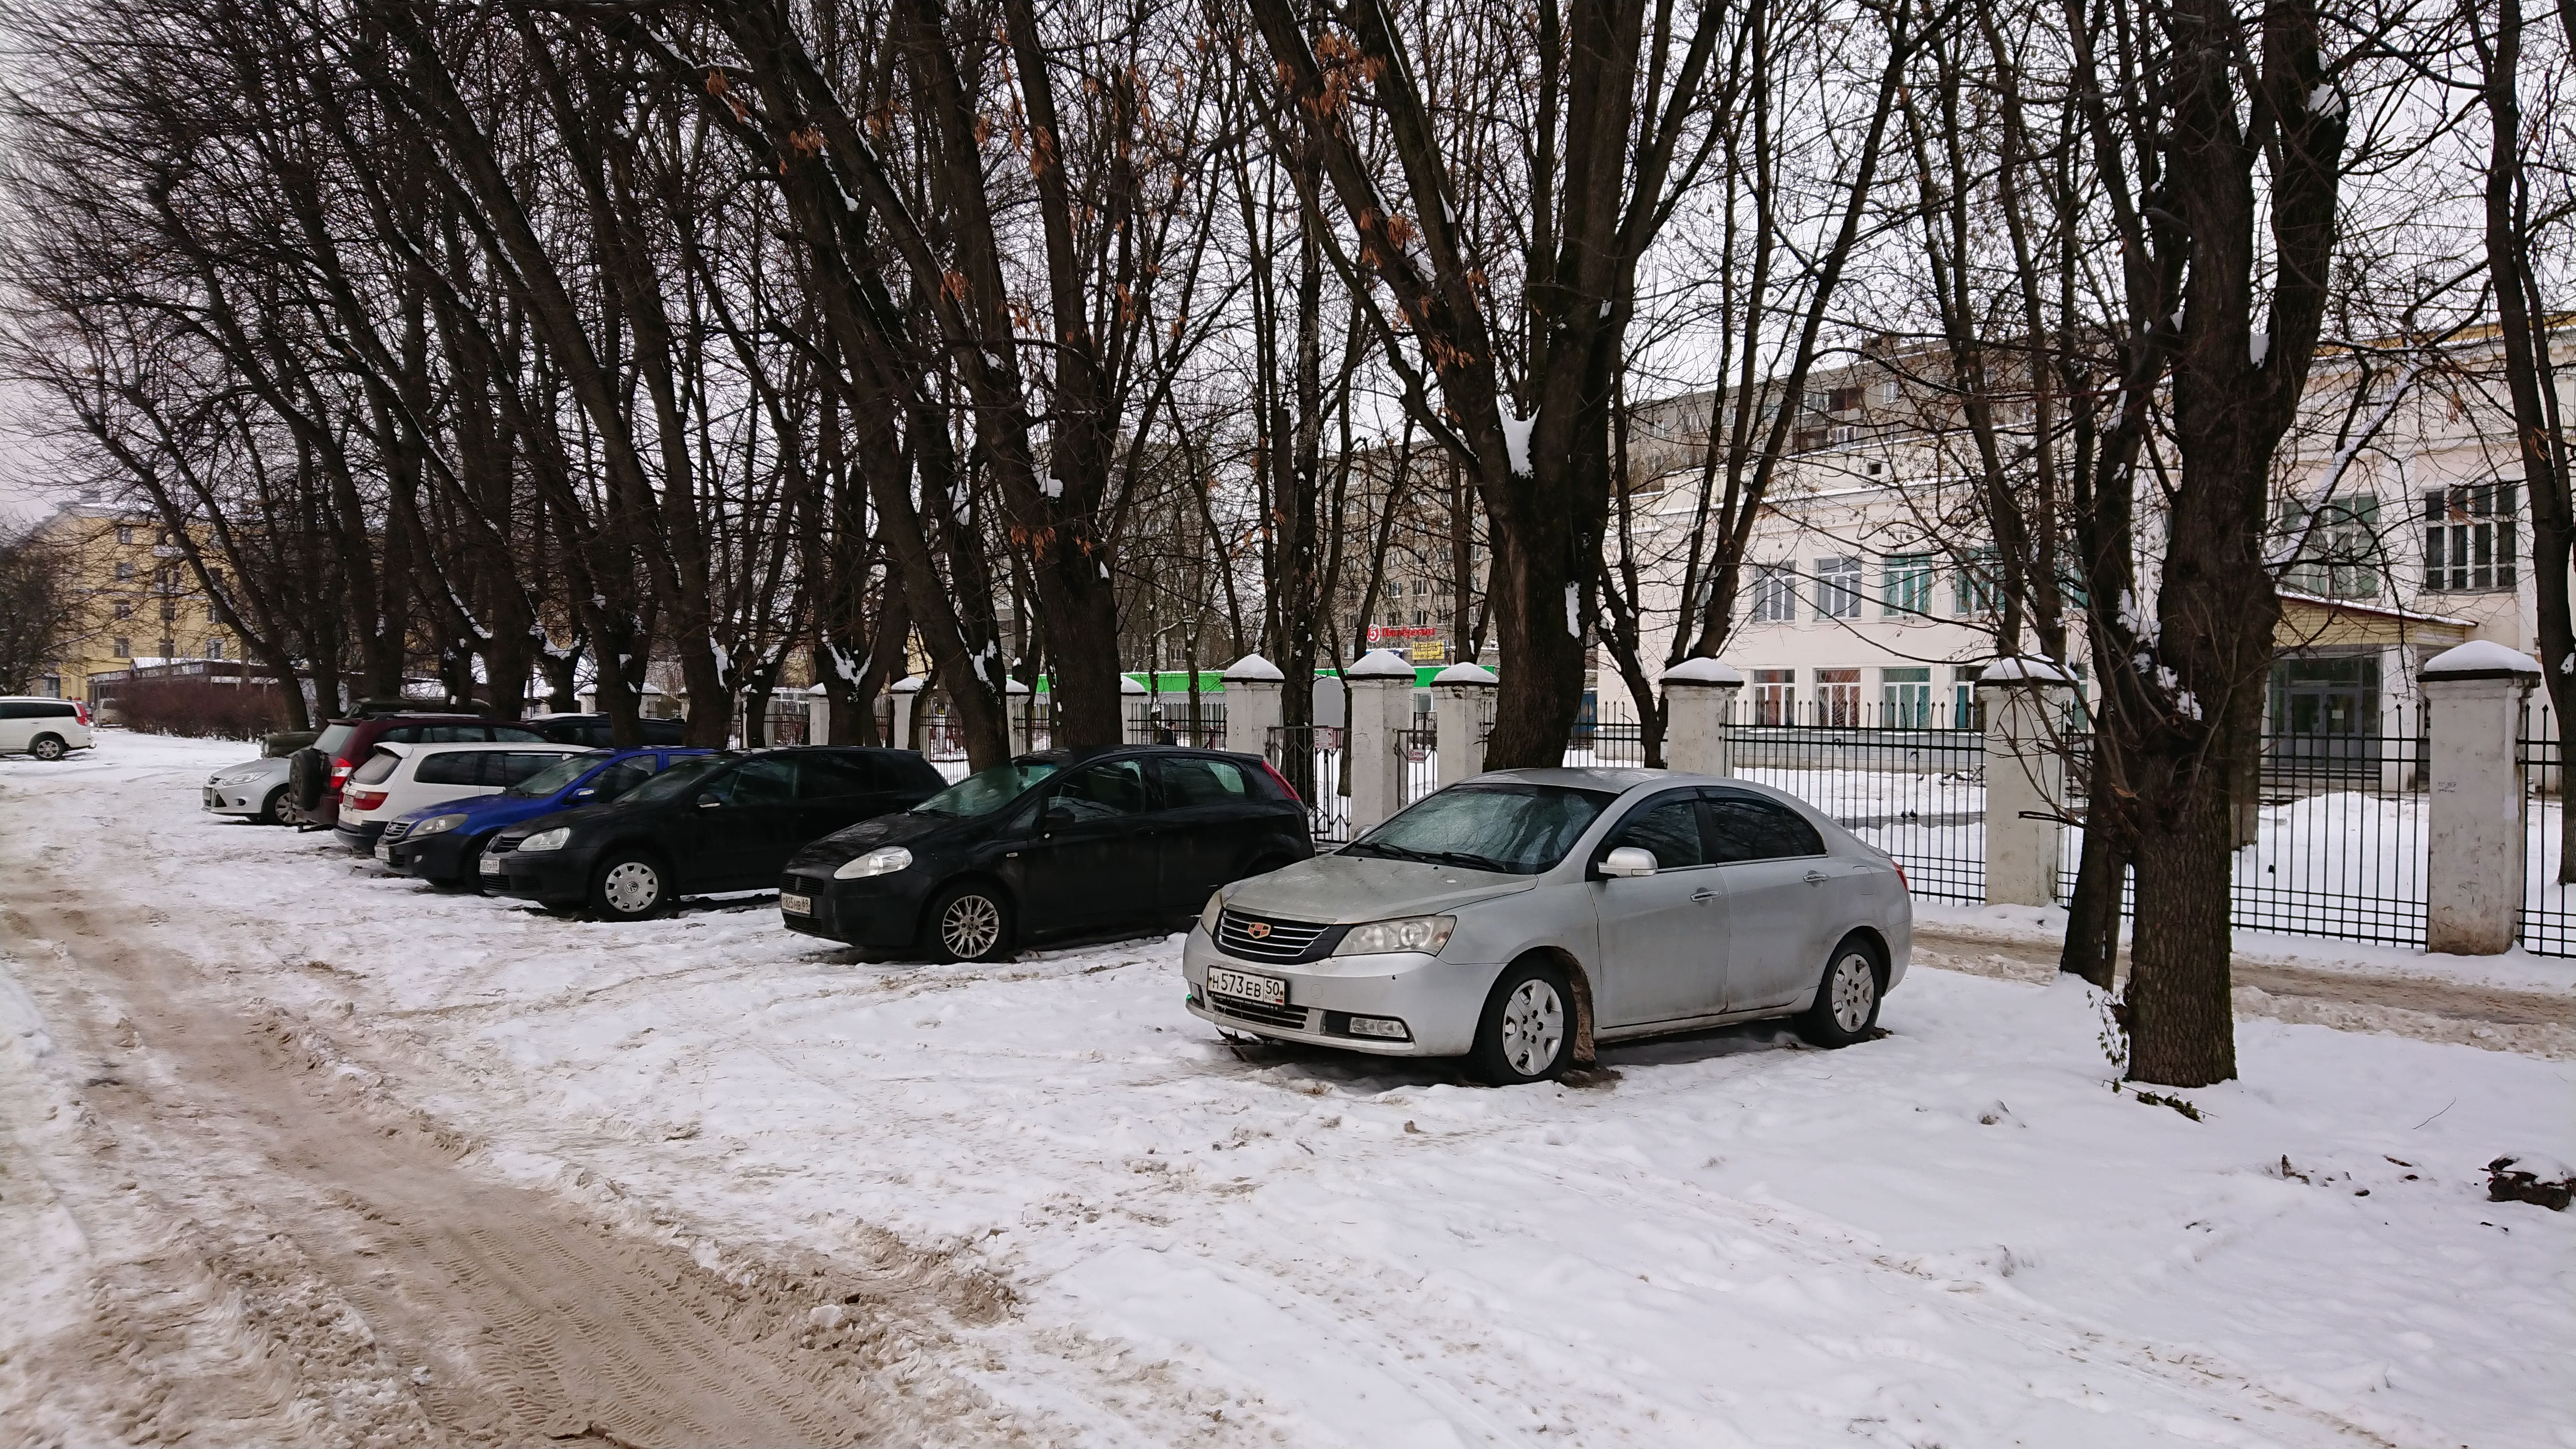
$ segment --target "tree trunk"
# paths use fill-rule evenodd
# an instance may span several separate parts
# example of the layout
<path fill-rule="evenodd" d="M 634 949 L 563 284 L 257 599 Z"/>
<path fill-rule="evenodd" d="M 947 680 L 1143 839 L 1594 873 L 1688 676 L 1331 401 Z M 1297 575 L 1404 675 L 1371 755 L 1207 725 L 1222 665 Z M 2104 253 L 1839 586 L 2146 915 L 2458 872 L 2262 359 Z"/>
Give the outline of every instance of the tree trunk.
<path fill-rule="evenodd" d="M 2153 795 L 2174 803 L 2170 811 L 2150 811 L 2139 832 L 2135 855 L 2137 916 L 2152 927 L 2138 931 L 2132 943 L 2133 969 L 2121 1014 L 2128 1036 L 2130 1078 L 2160 1084 L 2195 1088 L 2236 1076 L 2230 981 L 2229 793 L 2206 765 L 2197 770 L 2185 766 L 2158 783 Z"/>

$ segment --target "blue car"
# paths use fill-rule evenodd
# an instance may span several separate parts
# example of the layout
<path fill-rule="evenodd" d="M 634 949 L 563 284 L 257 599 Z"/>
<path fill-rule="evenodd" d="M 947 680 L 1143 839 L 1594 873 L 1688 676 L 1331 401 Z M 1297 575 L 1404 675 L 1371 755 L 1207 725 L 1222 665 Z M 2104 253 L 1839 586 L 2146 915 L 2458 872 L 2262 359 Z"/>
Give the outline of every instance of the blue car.
<path fill-rule="evenodd" d="M 481 889 L 479 862 L 488 841 L 503 828 L 563 810 L 617 799 L 678 759 L 708 753 L 705 749 L 644 747 L 592 751 L 570 757 L 500 792 L 446 802 L 413 811 L 388 823 L 378 845 L 381 857 L 395 872 L 420 878 L 444 889 Z"/>

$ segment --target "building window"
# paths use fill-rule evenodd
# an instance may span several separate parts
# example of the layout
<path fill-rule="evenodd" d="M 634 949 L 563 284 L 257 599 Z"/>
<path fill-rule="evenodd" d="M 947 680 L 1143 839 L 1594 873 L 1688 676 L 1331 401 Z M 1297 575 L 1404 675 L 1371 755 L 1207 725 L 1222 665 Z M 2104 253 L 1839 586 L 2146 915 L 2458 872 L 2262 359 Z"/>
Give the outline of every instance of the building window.
<path fill-rule="evenodd" d="M 2366 495 L 2329 500 L 2311 508 L 2295 499 L 2285 504 L 2282 525 L 2283 539 L 2297 558 L 2282 582 L 2290 590 L 2326 598 L 2375 599 L 2380 591 L 2379 499 Z"/>
<path fill-rule="evenodd" d="M 1932 562 L 1930 554 L 1891 555 L 1885 560 L 1882 602 L 1883 616 L 1891 618 L 1928 616 L 1931 609 L 1932 579 Z"/>
<path fill-rule="evenodd" d="M 1758 566 L 1755 572 L 1752 604 L 1754 620 L 1758 622 L 1791 622 L 1795 619 L 1796 599 L 1793 574 L 1789 566 Z M 1715 579 L 1713 571 L 1707 582 L 1713 587 Z"/>
<path fill-rule="evenodd" d="M 205 621 L 209 623 L 219 622 L 218 610 L 216 605 L 210 602 L 205 606 Z"/>
<path fill-rule="evenodd" d="M 1953 728 L 1968 729 L 1982 727 L 1975 696 L 1977 680 L 1982 676 L 1983 665 L 1967 665 L 1952 667 L 1953 690 Z"/>
<path fill-rule="evenodd" d="M 1756 669 L 1753 676 L 1754 723 L 1760 725 L 1790 725 L 1795 723 L 1796 690 L 1794 683 L 1795 671 L 1788 669 Z"/>
<path fill-rule="evenodd" d="M 116 636 L 113 640 L 113 653 L 115 658 L 128 659 L 132 658 L 131 642 L 129 636 Z"/>
<path fill-rule="evenodd" d="M 1981 552 L 1964 561 L 1953 576 L 1953 613 L 1960 617 L 1983 617 L 1994 612 L 1995 602 L 1994 572 L 1991 555 Z"/>
<path fill-rule="evenodd" d="M 43 676 L 41 683 L 42 690 L 47 696 L 55 698 L 62 698 L 61 687 L 61 678 L 59 674 L 50 674 Z"/>
<path fill-rule="evenodd" d="M 1820 669 L 1815 671 L 1819 711 L 1819 723 L 1836 727 L 1855 727 L 1862 724 L 1860 669 L 1856 668 Z"/>
<path fill-rule="evenodd" d="M 113 576 L 116 581 L 123 582 L 131 581 L 134 577 L 134 569 L 132 563 L 127 561 L 119 561 L 113 565 Z"/>
<path fill-rule="evenodd" d="M 115 530 L 115 542 L 122 546 L 131 546 L 134 541 L 134 528 L 130 525 L 116 525 Z"/>
<path fill-rule="evenodd" d="M 204 657 L 211 660 L 221 660 L 225 658 L 226 641 L 220 636 L 208 638 L 205 642 L 205 650 Z"/>
<path fill-rule="evenodd" d="M 1815 612 L 1818 619 L 1855 618 L 1861 616 L 1863 583 L 1861 561 L 1853 557 L 1831 557 L 1816 560 L 1817 585 L 1815 599 Z"/>
<path fill-rule="evenodd" d="M 133 606 L 130 600 L 118 600 L 113 607 L 113 617 L 118 620 L 131 619 Z"/>
<path fill-rule="evenodd" d="M 1926 667 L 1892 667 L 1882 669 L 1882 726 L 1916 729 L 1931 727 L 1932 719 L 1930 669 Z"/>
<path fill-rule="evenodd" d="M 2427 490 L 2423 495 L 2425 530 L 2425 588 L 2438 591 L 2509 589 L 2517 584 L 2517 538 L 2515 484 L 2499 482 Z"/>
<path fill-rule="evenodd" d="M 1412 623 L 1415 628 L 1428 627 L 1429 619 L 1428 610 L 1416 609 L 1413 613 Z"/>

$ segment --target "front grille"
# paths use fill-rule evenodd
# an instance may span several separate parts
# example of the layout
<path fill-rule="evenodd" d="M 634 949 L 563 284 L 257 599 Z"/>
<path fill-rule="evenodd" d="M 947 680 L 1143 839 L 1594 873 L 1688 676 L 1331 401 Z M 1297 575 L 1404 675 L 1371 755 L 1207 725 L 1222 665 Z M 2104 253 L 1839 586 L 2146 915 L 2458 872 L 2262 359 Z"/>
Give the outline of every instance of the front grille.
<path fill-rule="evenodd" d="M 1284 1029 L 1305 1030 L 1308 1024 L 1308 1009 L 1291 1006 L 1273 1006 L 1210 993 L 1206 998 L 1212 1010 L 1224 1016 Z"/>
<path fill-rule="evenodd" d="M 1258 918 L 1227 909 L 1220 913 L 1216 942 L 1227 954 L 1246 959 L 1285 962 L 1303 960 L 1331 926 Z M 1251 929 L 1257 925 L 1265 929 L 1257 936 Z"/>
<path fill-rule="evenodd" d="M 489 855 L 510 853 L 517 850 L 519 841 L 507 836 L 498 836 L 489 841 L 485 848 L 485 853 Z"/>
<path fill-rule="evenodd" d="M 397 821 L 388 824 L 382 833 L 381 840 L 388 843 L 401 839 L 408 835 L 412 827 L 411 821 Z"/>

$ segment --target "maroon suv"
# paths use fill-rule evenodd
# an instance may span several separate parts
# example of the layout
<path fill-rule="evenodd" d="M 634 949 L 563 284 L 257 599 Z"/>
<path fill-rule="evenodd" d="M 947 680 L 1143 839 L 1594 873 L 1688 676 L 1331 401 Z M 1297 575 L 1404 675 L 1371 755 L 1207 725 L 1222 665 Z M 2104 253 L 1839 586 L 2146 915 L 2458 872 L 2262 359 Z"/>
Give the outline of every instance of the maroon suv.
<path fill-rule="evenodd" d="M 311 747 L 298 752 L 290 764 L 289 795 L 304 820 L 328 828 L 336 825 L 343 783 L 380 743 L 544 742 L 544 736 L 527 724 L 497 721 L 474 715 L 401 713 L 336 720 L 327 725 Z"/>

